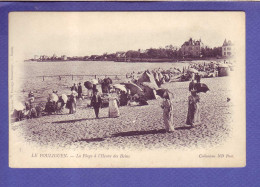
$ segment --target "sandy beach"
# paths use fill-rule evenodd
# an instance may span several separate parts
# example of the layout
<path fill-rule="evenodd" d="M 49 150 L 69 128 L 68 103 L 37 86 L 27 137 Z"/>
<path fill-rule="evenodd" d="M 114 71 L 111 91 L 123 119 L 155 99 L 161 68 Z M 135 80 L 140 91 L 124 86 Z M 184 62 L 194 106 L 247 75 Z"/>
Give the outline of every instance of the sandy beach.
<path fill-rule="evenodd" d="M 20 134 L 23 141 L 33 145 L 51 148 L 82 149 L 121 149 L 136 150 L 164 148 L 177 149 L 205 148 L 217 146 L 224 142 L 230 137 L 233 105 L 232 100 L 227 103 L 227 98 L 231 96 L 231 90 L 229 86 L 230 77 L 219 77 L 214 78 L 202 79 L 202 82 L 207 84 L 210 90 L 208 93 L 200 93 L 202 113 L 201 114 L 202 124 L 191 128 L 185 125 L 188 107 L 187 99 L 189 95 L 188 86 L 189 82 L 173 82 L 162 85 L 163 88 L 167 88 L 174 93 L 174 114 L 175 131 L 171 133 L 166 133 L 162 118 L 161 99 L 153 100 L 148 101 L 149 105 L 145 106 L 128 106 L 120 107 L 120 117 L 116 118 L 108 118 L 108 108 L 101 109 L 100 114 L 100 119 L 95 119 L 94 109 L 87 107 L 88 100 L 82 100 L 77 103 L 77 112 L 69 115 L 67 109 L 61 114 L 53 115 L 10 123 L 10 133 Z"/>

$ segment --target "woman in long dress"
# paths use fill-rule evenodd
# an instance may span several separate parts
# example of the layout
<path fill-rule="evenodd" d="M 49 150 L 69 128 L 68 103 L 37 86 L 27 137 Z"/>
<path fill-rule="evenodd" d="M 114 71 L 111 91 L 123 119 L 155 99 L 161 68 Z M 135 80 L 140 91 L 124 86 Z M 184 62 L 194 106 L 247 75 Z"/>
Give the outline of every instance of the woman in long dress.
<path fill-rule="evenodd" d="M 167 132 L 171 132 L 174 131 L 173 113 L 173 95 L 171 93 L 167 92 L 166 91 L 163 95 L 164 100 L 163 100 L 161 108 L 162 106 L 163 110 L 163 116 L 165 127 Z"/>
<path fill-rule="evenodd" d="M 119 109 L 118 106 L 118 100 L 114 92 L 112 92 L 111 94 L 110 92 L 109 99 L 109 112 L 108 116 L 111 118 L 119 117 L 120 115 Z"/>
<path fill-rule="evenodd" d="M 201 111 L 199 103 L 200 102 L 200 98 L 199 95 L 197 95 L 196 89 L 192 89 L 191 91 L 191 95 L 188 98 L 188 112 L 187 117 L 186 124 L 191 126 L 200 124 L 201 122 L 200 115 Z"/>
<path fill-rule="evenodd" d="M 72 93 L 70 96 L 68 103 L 69 101 L 68 105 L 70 106 L 68 106 L 69 110 L 69 114 L 73 114 L 76 113 L 76 96 Z"/>

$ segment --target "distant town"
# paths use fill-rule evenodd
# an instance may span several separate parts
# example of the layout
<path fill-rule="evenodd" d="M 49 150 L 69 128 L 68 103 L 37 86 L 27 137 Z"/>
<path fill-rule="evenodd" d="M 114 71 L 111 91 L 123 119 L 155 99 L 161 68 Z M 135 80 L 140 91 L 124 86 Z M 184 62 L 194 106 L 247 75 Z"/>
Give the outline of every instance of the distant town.
<path fill-rule="evenodd" d="M 201 59 L 224 58 L 231 58 L 234 54 L 234 47 L 233 43 L 229 40 L 228 41 L 225 39 L 222 46 L 211 48 L 204 45 L 200 38 L 198 41 L 191 38 L 187 41 L 185 41 L 181 47 L 177 47 L 172 45 L 168 45 L 163 48 L 162 47 L 158 48 L 152 48 L 144 50 L 140 49 L 139 50 L 119 51 L 115 53 L 110 53 L 112 54 L 105 53 L 102 55 L 78 56 L 71 57 L 64 55 L 60 56 L 60 57 L 54 54 L 53 56 L 40 55 L 35 55 L 34 58 L 25 60 L 26 61 L 44 62 L 65 61 L 107 61 L 130 62 L 173 62 L 181 60 L 194 60 Z"/>

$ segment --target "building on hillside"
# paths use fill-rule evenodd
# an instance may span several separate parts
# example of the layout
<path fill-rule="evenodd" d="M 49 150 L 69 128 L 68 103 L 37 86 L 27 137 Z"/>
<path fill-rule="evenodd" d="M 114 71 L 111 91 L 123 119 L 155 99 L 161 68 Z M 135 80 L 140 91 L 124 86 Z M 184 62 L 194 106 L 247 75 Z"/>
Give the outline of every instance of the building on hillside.
<path fill-rule="evenodd" d="M 223 45 L 222 46 L 222 56 L 226 57 L 230 57 L 230 56 L 234 55 L 234 47 L 231 41 L 229 39 L 228 42 L 225 38 Z"/>
<path fill-rule="evenodd" d="M 181 51 L 183 56 L 186 57 L 200 57 L 202 48 L 204 47 L 204 45 L 201 40 L 202 39 L 198 40 L 193 40 L 191 37 L 188 41 L 184 42 L 184 43 L 181 47 Z"/>

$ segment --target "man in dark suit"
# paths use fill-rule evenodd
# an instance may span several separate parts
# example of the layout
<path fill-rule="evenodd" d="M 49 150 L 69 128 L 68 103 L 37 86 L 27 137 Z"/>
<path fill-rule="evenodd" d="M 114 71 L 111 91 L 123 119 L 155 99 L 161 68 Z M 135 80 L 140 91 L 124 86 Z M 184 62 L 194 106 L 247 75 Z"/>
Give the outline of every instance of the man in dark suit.
<path fill-rule="evenodd" d="M 195 88 L 196 83 L 195 83 L 193 79 L 192 79 L 190 83 L 189 84 L 189 91 L 190 91 Z"/>
<path fill-rule="evenodd" d="M 99 108 L 100 108 L 102 104 L 102 100 L 100 96 L 99 94 L 98 96 L 98 91 L 99 90 L 95 89 L 93 91 L 93 96 L 91 100 L 91 106 L 93 106 L 95 112 L 96 118 L 100 118 L 98 116 L 99 112 Z"/>
<path fill-rule="evenodd" d="M 197 83 L 201 83 L 200 82 L 201 77 L 200 76 L 197 72 L 195 75 L 195 81 L 196 79 Z"/>

